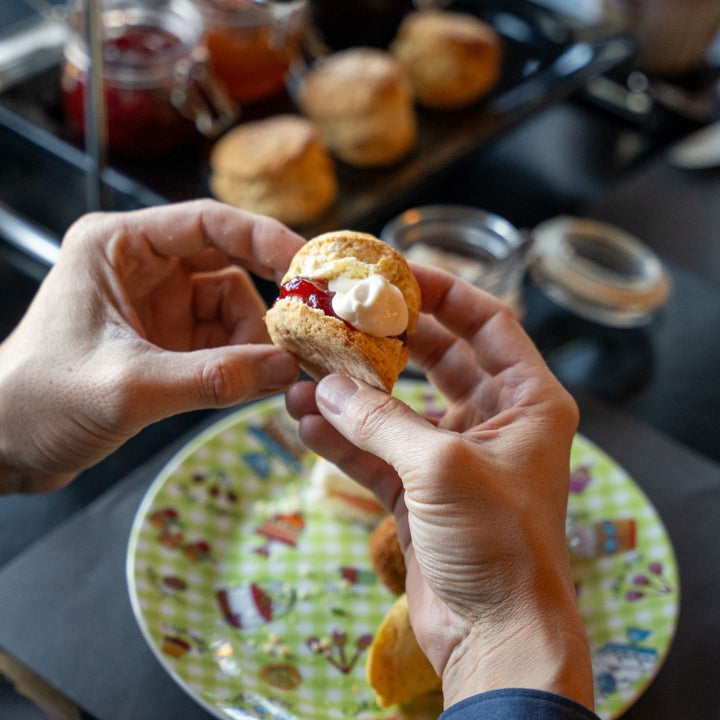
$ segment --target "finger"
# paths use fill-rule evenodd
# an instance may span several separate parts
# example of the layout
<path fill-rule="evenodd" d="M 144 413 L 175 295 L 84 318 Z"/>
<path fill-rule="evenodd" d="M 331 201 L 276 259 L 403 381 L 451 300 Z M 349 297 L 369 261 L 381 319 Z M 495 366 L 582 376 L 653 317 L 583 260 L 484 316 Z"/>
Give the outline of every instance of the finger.
<path fill-rule="evenodd" d="M 259 276 L 279 282 L 295 253 L 304 243 L 304 239 L 274 219 L 251 213 L 212 200 L 204 199 L 183 203 L 171 204 L 124 213 L 110 213 L 103 216 L 93 216 L 96 220 L 95 225 L 85 226 L 88 232 L 92 232 L 104 240 L 110 237 L 110 247 L 115 242 L 121 243 L 125 253 L 128 245 L 146 244 L 151 251 L 159 256 L 189 258 L 205 251 L 210 247 L 224 252 L 230 261 L 240 264 Z M 217 257 L 213 257 L 213 268 L 218 266 Z"/>
<path fill-rule="evenodd" d="M 216 344 L 270 343 L 263 317 L 267 307 L 248 274 L 236 266 L 213 273 L 198 273 L 192 277 L 193 293 L 193 311 L 201 334 L 211 331 L 222 339 Z M 194 348 L 212 346 L 202 342 L 201 336 L 197 336 Z"/>
<path fill-rule="evenodd" d="M 354 379 L 341 375 L 332 375 L 321 380 L 316 391 L 318 407 L 324 418 L 344 437 L 349 440 L 359 449 L 376 456 L 394 468 L 403 480 L 412 475 L 425 477 L 428 469 L 422 466 L 429 453 L 437 442 L 438 434 L 443 432 L 398 399 Z"/>
<path fill-rule="evenodd" d="M 408 340 L 413 359 L 425 372 L 428 379 L 440 392 L 448 403 L 448 410 L 443 417 L 441 426 L 448 429 L 466 430 L 470 426 L 480 424 L 497 414 L 506 405 L 513 402 L 515 394 L 507 391 L 525 380 L 529 374 L 519 372 L 510 377 L 507 371 L 498 377 L 487 372 L 478 364 L 478 359 L 472 347 L 440 324 L 433 316 L 422 315 L 418 324 L 418 332 Z"/>
<path fill-rule="evenodd" d="M 388 512 L 393 512 L 402 493 L 402 483 L 395 470 L 383 460 L 371 453 L 361 450 L 350 442 L 321 415 L 307 415 L 301 419 L 299 429 L 300 438 L 306 446 L 335 465 L 342 471 L 372 492 L 382 504 Z"/>
<path fill-rule="evenodd" d="M 134 414 L 128 424 L 143 426 L 167 416 L 192 410 L 225 407 L 258 398 L 284 389 L 298 378 L 299 369 L 296 359 L 284 350 L 268 345 L 233 345 L 181 353 L 168 352 L 151 348 L 134 359 L 131 367 L 124 376 L 121 412 Z"/>
<path fill-rule="evenodd" d="M 478 386 L 486 379 L 487 375 L 479 365 L 472 347 L 440 324 L 437 319 L 429 315 L 421 315 L 418 321 L 416 332 L 408 338 L 408 345 L 413 360 L 425 373 L 429 381 L 451 402 L 459 402 L 477 390 Z"/>
<path fill-rule="evenodd" d="M 299 431 L 301 439 L 307 447 L 336 465 L 344 472 L 373 492 L 389 512 L 394 510 L 402 491 L 402 485 L 396 472 L 382 460 L 371 454 L 360 450 L 336 430 L 319 412 L 315 398 L 316 383 L 304 382 L 291 386 L 286 393 L 286 406 L 290 415 L 300 421 Z"/>
<path fill-rule="evenodd" d="M 51 492 L 61 489 L 69 484 L 77 477 L 77 473 L 71 473 L 67 474 L 29 475 L 20 475 L 14 478 L 11 478 L 9 484 L 3 488 L 3 493 L 13 493 L 29 495 L 45 494 Z"/>
<path fill-rule="evenodd" d="M 304 415 L 315 414 L 319 414 L 315 398 L 315 394 L 317 383 L 310 381 L 300 381 L 290 386 L 287 391 L 285 397 L 286 408 L 293 419 L 300 420 Z"/>
<path fill-rule="evenodd" d="M 450 331 L 470 344 L 476 354 L 478 361 L 486 371 L 495 374 L 520 362 L 544 366 L 541 356 L 530 339 L 510 311 L 501 301 L 447 272 L 425 266 L 413 265 L 412 268 L 420 286 L 422 295 L 422 311 L 433 315 Z"/>

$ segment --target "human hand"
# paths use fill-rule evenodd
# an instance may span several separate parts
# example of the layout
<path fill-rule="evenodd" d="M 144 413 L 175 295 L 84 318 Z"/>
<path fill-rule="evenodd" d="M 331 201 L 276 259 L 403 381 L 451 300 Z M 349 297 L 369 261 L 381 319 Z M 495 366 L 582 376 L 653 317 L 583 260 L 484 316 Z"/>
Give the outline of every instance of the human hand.
<path fill-rule="evenodd" d="M 271 345 L 263 322 L 265 305 L 244 267 L 262 278 L 279 280 L 304 240 L 274 220 L 204 200 L 125 213 L 107 213 L 86 215 L 68 230 L 58 261 L 45 279 L 22 321 L 0 347 L 0 492 L 38 492 L 61 487 L 83 469 L 98 462 L 147 425 L 173 414 L 196 409 L 228 406 L 281 390 L 298 377 L 298 364 L 290 354 Z"/>
<path fill-rule="evenodd" d="M 576 601 L 566 548 L 565 519 L 569 478 L 569 452 L 577 422 L 577 406 L 551 373 L 518 323 L 500 302 L 441 271 L 413 266 L 422 291 L 423 309 L 417 333 L 409 339 L 413 358 L 447 400 L 447 410 L 437 426 L 391 396 L 344 376 L 329 376 L 316 385 L 301 382 L 288 390 L 287 408 L 299 421 L 303 442 L 369 488 L 395 513 L 407 570 L 406 584 L 411 622 L 420 645 L 442 680 L 446 706 L 484 690 L 525 686 L 560 693 L 592 708 L 593 692 L 589 652 Z"/>

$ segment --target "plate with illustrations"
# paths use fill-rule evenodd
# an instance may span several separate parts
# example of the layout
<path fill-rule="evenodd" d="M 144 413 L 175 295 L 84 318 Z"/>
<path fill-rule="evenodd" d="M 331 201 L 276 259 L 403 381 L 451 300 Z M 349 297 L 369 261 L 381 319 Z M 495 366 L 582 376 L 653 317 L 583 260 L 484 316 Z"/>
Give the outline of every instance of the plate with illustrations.
<path fill-rule="evenodd" d="M 274 718 L 297 720 L 436 718 L 441 709 L 441 698 L 423 698 L 409 707 L 381 709 L 365 679 L 367 649 L 394 596 L 378 581 L 369 563 L 368 542 L 374 525 L 364 516 L 352 517 L 334 512 L 331 504 L 320 502 L 308 479 L 317 457 L 302 445 L 280 395 L 251 404 L 220 419 L 185 445 L 152 482 L 136 514 L 128 545 L 127 576 L 133 610 L 146 641 L 163 667 L 190 696 L 219 719 Z M 660 667 L 672 641 L 679 608 L 678 575 L 673 550 L 660 517 L 634 480 L 609 455 L 579 434 L 572 446 L 568 530 L 577 595 L 592 654 L 598 715 L 605 720 L 617 717 L 641 695 Z M 441 396 L 424 381 L 399 381 L 394 394 L 426 416 L 442 414 Z"/>

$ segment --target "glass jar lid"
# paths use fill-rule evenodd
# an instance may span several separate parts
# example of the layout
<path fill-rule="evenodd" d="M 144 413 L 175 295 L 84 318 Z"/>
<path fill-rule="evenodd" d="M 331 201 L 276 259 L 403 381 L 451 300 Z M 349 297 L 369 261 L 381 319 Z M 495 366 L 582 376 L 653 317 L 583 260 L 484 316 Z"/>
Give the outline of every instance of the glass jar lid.
<path fill-rule="evenodd" d="M 541 223 L 532 230 L 533 247 L 530 254 L 529 269 L 531 280 L 557 303 L 574 314 L 597 323 L 613 327 L 634 327 L 648 323 L 660 307 L 665 304 L 671 292 L 671 281 L 668 273 L 657 255 L 639 239 L 616 227 L 595 220 L 561 216 Z"/>

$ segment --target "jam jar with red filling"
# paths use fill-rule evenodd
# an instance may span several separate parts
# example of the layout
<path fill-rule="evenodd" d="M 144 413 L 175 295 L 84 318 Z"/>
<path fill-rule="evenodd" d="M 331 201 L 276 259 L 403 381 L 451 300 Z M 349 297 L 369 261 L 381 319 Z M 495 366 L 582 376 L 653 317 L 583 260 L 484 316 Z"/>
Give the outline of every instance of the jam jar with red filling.
<path fill-rule="evenodd" d="M 190 0 L 104 0 L 102 7 L 102 32 L 103 82 L 108 149 L 118 154 L 140 156 L 162 154 L 182 146 L 201 133 L 211 137 L 229 126 L 237 117 L 237 110 L 221 88 L 214 83 L 207 70 L 206 51 L 201 43 L 203 30 L 202 17 Z M 73 31 L 65 47 L 61 79 L 63 105 L 67 121 L 73 131 L 83 133 L 85 125 L 85 100 L 90 62 L 81 10 L 71 16 Z"/>

